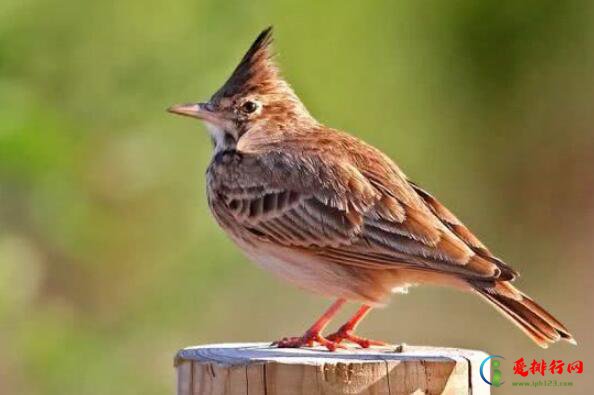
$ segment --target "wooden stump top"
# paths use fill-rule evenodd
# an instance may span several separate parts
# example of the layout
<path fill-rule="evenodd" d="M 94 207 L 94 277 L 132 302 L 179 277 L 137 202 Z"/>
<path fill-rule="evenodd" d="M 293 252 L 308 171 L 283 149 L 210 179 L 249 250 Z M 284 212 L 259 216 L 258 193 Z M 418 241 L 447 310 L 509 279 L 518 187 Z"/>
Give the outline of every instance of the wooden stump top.
<path fill-rule="evenodd" d="M 264 343 L 227 343 L 190 347 L 180 350 L 174 360 L 178 371 L 178 395 L 202 395 L 243 394 L 248 395 L 305 394 L 309 395 L 326 394 L 386 394 L 390 395 L 411 394 L 489 394 L 490 388 L 480 377 L 479 370 L 480 364 L 488 355 L 479 351 L 459 349 L 412 346 L 390 346 L 365 349 L 355 348 L 330 352 L 321 347 L 298 349 L 279 349 Z M 486 363 L 483 373 L 489 378 L 489 367 Z"/>

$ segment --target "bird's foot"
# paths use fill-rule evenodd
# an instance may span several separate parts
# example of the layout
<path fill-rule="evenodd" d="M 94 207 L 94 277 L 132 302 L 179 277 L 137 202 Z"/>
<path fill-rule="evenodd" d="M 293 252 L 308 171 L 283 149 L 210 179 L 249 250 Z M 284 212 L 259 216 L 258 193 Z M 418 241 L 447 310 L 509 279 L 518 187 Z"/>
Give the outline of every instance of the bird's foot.
<path fill-rule="evenodd" d="M 380 341 L 368 339 L 353 334 L 351 329 L 347 326 L 342 326 L 339 330 L 333 333 L 326 337 L 327 340 L 339 345 L 345 340 L 356 344 L 363 348 L 368 348 L 371 346 L 383 346 L 387 345 L 387 343 Z"/>
<path fill-rule="evenodd" d="M 286 337 L 280 340 L 274 342 L 270 345 L 280 348 L 293 348 L 312 347 L 316 344 L 326 347 L 330 351 L 334 351 L 338 348 L 346 348 L 335 341 L 331 341 L 323 336 L 318 332 L 314 332 L 308 331 L 302 336 L 298 337 Z"/>

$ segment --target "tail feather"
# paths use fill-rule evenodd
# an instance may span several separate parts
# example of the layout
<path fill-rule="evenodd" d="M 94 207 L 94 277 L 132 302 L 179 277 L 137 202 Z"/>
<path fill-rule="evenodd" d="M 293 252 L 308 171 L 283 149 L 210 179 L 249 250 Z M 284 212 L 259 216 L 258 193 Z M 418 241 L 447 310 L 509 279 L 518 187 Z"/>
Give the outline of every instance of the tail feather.
<path fill-rule="evenodd" d="M 541 347 L 546 348 L 551 344 L 561 340 L 565 340 L 573 344 L 577 344 L 566 327 L 532 299 L 520 291 L 508 282 L 498 282 L 493 286 L 489 287 L 479 284 L 474 284 L 474 288 L 477 293 L 497 308 L 502 314 L 508 318 L 522 330 L 537 344 Z"/>

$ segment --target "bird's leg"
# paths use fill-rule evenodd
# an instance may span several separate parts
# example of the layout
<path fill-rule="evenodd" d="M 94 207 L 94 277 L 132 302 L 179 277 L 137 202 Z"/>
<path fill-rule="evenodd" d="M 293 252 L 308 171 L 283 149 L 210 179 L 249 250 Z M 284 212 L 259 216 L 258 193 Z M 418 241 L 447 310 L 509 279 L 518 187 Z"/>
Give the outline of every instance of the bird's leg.
<path fill-rule="evenodd" d="M 368 305 L 362 305 L 352 318 L 343 325 L 335 332 L 325 338 L 329 341 L 339 344 L 343 341 L 346 340 L 357 344 L 363 348 L 367 348 L 374 344 L 379 346 L 386 345 L 386 343 L 379 341 L 367 339 L 354 335 L 353 332 L 361 321 L 372 308 Z"/>
<path fill-rule="evenodd" d="M 339 310 L 347 300 L 341 298 L 335 301 L 313 325 L 307 330 L 303 336 L 299 337 L 292 337 L 284 338 L 278 341 L 273 342 L 272 345 L 275 345 L 280 348 L 298 348 L 306 346 L 311 347 L 316 343 L 326 347 L 328 350 L 333 351 L 337 348 L 345 348 L 334 341 L 330 341 L 322 336 L 321 333 L 329 323 L 332 318 L 337 314 Z"/>

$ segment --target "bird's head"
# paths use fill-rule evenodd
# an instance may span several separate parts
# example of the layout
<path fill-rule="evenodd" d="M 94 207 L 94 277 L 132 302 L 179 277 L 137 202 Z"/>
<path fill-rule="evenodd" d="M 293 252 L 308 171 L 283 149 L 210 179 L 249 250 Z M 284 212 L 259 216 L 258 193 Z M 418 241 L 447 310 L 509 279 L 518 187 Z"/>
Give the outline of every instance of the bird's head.
<path fill-rule="evenodd" d="M 280 75 L 277 67 L 271 57 L 272 28 L 269 27 L 258 36 L 225 84 L 206 103 L 194 103 L 171 106 L 168 111 L 177 114 L 197 118 L 205 122 L 214 142 L 217 151 L 235 147 L 242 136 L 252 130 L 268 130 L 272 133 L 277 130 L 286 130 L 288 126 L 314 121 L 289 85 Z"/>

